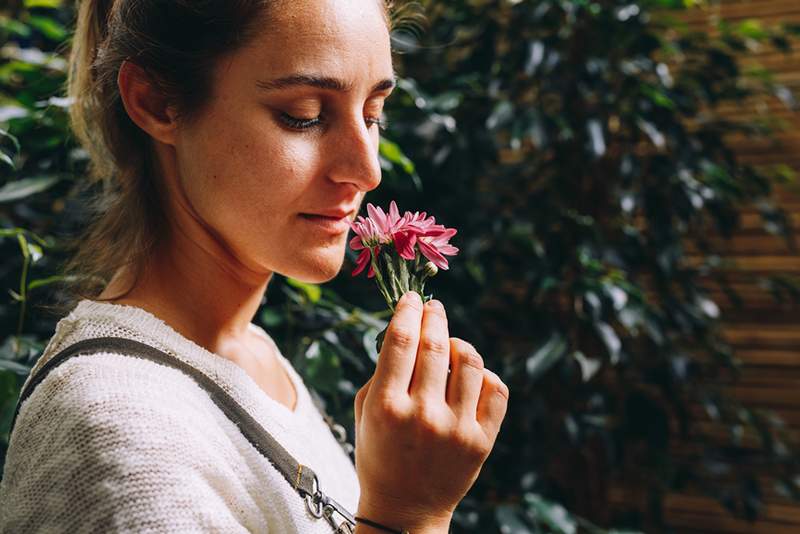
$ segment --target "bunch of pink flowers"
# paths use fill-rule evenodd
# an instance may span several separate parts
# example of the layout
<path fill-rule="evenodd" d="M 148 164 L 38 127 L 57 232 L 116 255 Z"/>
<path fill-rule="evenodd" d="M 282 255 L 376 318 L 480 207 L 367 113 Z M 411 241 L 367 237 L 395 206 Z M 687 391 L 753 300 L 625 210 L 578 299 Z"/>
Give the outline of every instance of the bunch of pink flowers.
<path fill-rule="evenodd" d="M 395 201 L 391 201 L 388 213 L 370 203 L 367 204 L 368 217 L 359 216 L 349 224 L 356 234 L 349 243 L 352 250 L 361 251 L 356 261 L 357 265 L 351 275 L 356 276 L 369 266 L 367 276 L 375 279 L 389 307 L 393 310 L 402 295 L 409 290 L 417 291 L 425 302 L 433 296 L 424 296 L 424 285 L 426 280 L 437 273 L 439 269 L 448 270 L 448 262 L 445 256 L 455 255 L 459 250 L 448 242 L 456 233 L 456 229 L 437 224 L 433 216 L 428 217 L 425 212 L 405 212 L 401 217 Z"/>

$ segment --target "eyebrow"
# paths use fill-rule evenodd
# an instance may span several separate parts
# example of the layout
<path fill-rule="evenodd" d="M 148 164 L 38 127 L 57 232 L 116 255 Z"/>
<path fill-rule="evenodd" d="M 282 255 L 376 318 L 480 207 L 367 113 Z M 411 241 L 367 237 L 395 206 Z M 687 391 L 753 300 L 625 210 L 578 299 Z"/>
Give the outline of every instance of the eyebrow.
<path fill-rule="evenodd" d="M 341 92 L 348 92 L 352 90 L 353 85 L 340 79 L 316 74 L 301 74 L 299 73 L 275 79 L 269 80 L 260 80 L 256 82 L 257 88 L 267 91 L 279 90 L 291 87 L 302 86 L 309 86 Z M 396 86 L 396 76 L 393 72 L 393 77 L 390 79 L 384 79 L 373 85 L 370 92 L 374 92 L 392 89 Z"/>

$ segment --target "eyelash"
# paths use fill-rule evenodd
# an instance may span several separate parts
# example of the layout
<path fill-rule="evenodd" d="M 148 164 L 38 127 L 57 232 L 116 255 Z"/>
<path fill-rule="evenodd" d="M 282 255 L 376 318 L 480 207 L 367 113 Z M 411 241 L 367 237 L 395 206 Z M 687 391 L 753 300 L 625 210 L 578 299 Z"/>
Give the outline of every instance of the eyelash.
<path fill-rule="evenodd" d="M 321 125 L 322 119 L 319 117 L 307 120 L 294 117 L 284 112 L 283 111 L 280 115 L 281 120 L 290 127 L 297 130 L 307 130 Z M 388 126 L 388 121 L 368 116 L 367 121 L 372 124 L 377 124 L 380 131 L 385 131 Z"/>

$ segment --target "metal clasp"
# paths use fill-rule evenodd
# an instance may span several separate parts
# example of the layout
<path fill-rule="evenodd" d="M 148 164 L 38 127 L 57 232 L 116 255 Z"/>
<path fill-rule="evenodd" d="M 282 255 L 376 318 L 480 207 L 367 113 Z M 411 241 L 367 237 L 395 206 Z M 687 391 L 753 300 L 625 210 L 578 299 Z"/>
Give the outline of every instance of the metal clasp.
<path fill-rule="evenodd" d="M 305 495 L 306 506 L 309 511 L 314 517 L 319 518 L 323 517 L 323 504 L 321 498 L 322 494 L 319 487 L 319 482 L 316 473 L 313 478 L 313 493 Z"/>
<path fill-rule="evenodd" d="M 313 483 L 313 494 L 306 494 L 305 499 L 307 508 L 312 515 L 317 518 L 324 517 L 334 530 L 335 534 L 354 534 L 355 524 L 355 518 L 341 505 L 333 499 L 323 493 L 320 488 L 318 478 L 314 474 Z M 335 513 L 339 515 L 345 520 L 338 524 L 333 517 Z"/>

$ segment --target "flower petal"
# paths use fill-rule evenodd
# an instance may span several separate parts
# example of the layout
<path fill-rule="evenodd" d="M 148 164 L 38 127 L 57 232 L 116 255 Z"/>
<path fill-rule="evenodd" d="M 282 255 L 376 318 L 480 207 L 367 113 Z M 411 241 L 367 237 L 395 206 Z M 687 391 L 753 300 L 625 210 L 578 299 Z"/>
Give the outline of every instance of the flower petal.
<path fill-rule="evenodd" d="M 357 266 L 350 275 L 355 276 L 357 275 L 364 270 L 364 269 L 370 262 L 370 249 L 364 249 L 359 255 L 356 261 Z"/>
<path fill-rule="evenodd" d="M 395 247 L 400 257 L 407 260 L 411 260 L 415 259 L 416 255 L 414 248 L 414 246 L 417 241 L 417 235 L 415 231 L 402 231 L 404 232 L 396 233 L 393 235 Z"/>
<path fill-rule="evenodd" d="M 429 260 L 434 263 L 437 267 L 444 270 L 448 270 L 448 263 L 446 258 L 443 257 L 435 247 L 424 241 L 420 240 L 417 241 L 421 253 Z"/>

